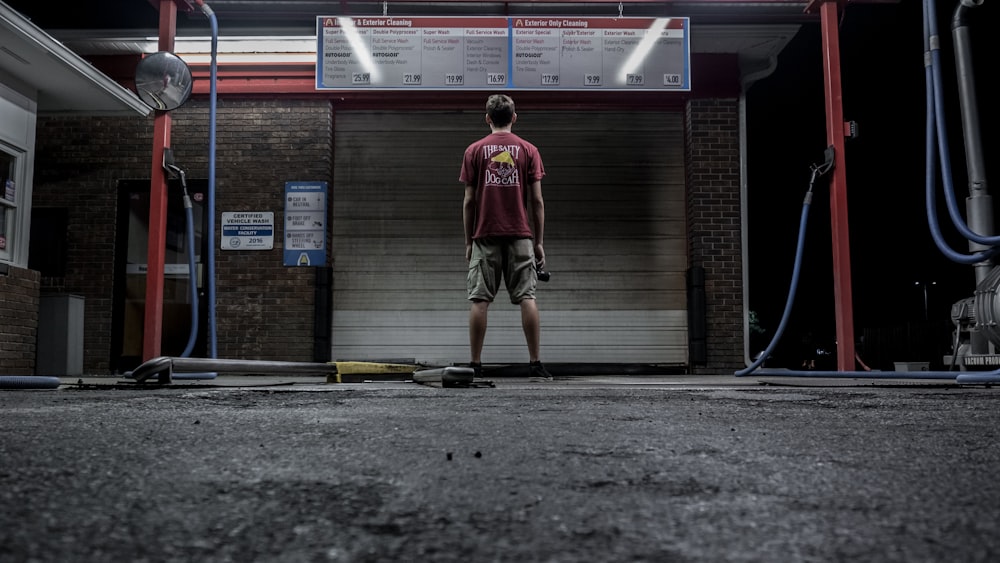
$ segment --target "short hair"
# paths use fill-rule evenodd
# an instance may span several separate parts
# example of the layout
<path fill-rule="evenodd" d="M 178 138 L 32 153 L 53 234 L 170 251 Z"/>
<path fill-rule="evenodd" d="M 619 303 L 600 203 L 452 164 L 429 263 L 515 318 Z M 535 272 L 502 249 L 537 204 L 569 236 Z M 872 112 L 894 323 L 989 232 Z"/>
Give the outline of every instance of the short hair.
<path fill-rule="evenodd" d="M 497 127 L 504 127 L 512 123 L 515 112 L 514 102 L 511 97 L 503 94 L 495 94 L 488 97 L 486 106 L 487 112 L 493 125 Z"/>

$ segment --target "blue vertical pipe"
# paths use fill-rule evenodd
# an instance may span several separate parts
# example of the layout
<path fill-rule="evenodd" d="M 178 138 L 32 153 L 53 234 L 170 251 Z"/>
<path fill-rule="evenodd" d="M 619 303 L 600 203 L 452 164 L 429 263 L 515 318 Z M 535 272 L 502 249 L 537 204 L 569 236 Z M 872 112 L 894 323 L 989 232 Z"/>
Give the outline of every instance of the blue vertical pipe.
<path fill-rule="evenodd" d="M 209 18 L 211 26 L 210 102 L 209 150 L 208 198 L 207 267 L 207 288 L 208 310 L 207 319 L 209 338 L 209 358 L 217 358 L 215 259 L 215 226 L 216 156 L 217 70 L 218 24 L 213 10 L 201 0 L 196 1 L 203 13 Z M 174 374 L 174 379 L 214 379 L 218 374 L 214 372 L 202 373 Z"/>
<path fill-rule="evenodd" d="M 209 358 L 217 358 L 216 297 L 215 253 L 216 183 L 216 123 L 217 101 L 217 60 L 218 38 L 218 22 L 213 10 L 201 0 L 196 0 L 203 13 L 209 18 L 211 25 L 210 103 L 209 145 L 208 214 L 209 223 L 208 228 L 208 258 L 207 267 L 208 287 L 207 291 L 208 305 L 208 314 Z"/>

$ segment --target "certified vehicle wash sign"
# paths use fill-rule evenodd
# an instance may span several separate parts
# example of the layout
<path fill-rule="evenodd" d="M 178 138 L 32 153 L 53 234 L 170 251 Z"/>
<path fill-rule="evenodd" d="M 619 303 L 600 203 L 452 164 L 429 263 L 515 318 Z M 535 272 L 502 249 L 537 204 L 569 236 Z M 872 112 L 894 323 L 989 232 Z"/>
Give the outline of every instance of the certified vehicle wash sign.
<path fill-rule="evenodd" d="M 274 212 L 222 212 L 222 234 L 220 246 L 220 250 L 273 250 L 274 222 Z"/>

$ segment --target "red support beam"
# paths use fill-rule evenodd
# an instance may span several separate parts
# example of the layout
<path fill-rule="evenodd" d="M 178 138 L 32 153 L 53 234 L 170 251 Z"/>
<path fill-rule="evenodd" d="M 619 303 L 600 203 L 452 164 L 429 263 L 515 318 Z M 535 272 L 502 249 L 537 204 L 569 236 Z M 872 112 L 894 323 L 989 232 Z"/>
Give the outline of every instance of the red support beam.
<path fill-rule="evenodd" d="M 845 123 L 843 117 L 838 17 L 838 0 L 825 0 L 819 8 L 821 19 L 827 140 L 828 146 L 834 147 L 835 161 L 830 180 L 830 194 L 835 310 L 838 371 L 855 371 L 855 359 L 850 249 L 846 176 L 845 139 Z"/>
<path fill-rule="evenodd" d="M 173 0 L 179 11 L 186 12 L 194 11 L 196 8 L 194 0 Z M 162 0 L 148 0 L 149 4 L 155 8 L 160 9 Z"/>
<path fill-rule="evenodd" d="M 163 299 L 164 285 L 164 258 L 166 245 L 167 203 L 167 180 L 163 167 L 163 159 L 164 149 L 170 146 L 171 117 L 168 111 L 157 111 L 154 118 L 153 150 L 151 168 L 150 202 L 147 259 L 146 294 L 144 314 L 143 362 L 161 355 Z M 173 0 L 160 0 L 159 39 L 158 47 L 160 51 L 173 51 L 176 32 L 177 8 Z"/>
<path fill-rule="evenodd" d="M 481 92 L 464 90 L 460 95 L 445 91 L 408 91 L 396 93 L 360 89 L 352 90 L 320 90 L 316 88 L 316 74 L 315 63 L 294 62 L 246 63 L 220 62 L 217 67 L 216 92 L 223 95 L 269 95 L 275 97 L 316 97 L 337 100 L 376 100 L 396 98 L 405 104 L 414 100 L 432 105 L 447 99 L 472 97 L 478 100 Z M 738 58 L 735 54 L 693 53 L 691 57 L 692 66 L 700 69 L 698 80 L 690 92 L 560 92 L 559 99 L 585 98 L 599 103 L 613 100 L 627 106 L 639 105 L 661 107 L 682 107 L 688 98 L 737 97 L 741 87 L 735 77 L 739 75 Z M 194 78 L 192 94 L 196 96 L 208 96 L 211 87 L 209 63 L 188 63 Z M 111 60 L 103 60 L 101 70 L 113 75 L 122 83 L 127 77 L 124 63 L 113 64 Z M 537 97 L 538 91 L 522 91 L 517 96 L 525 99 L 538 97 L 544 100 L 552 100 L 551 92 Z M 129 61 L 129 73 L 135 62 Z"/>

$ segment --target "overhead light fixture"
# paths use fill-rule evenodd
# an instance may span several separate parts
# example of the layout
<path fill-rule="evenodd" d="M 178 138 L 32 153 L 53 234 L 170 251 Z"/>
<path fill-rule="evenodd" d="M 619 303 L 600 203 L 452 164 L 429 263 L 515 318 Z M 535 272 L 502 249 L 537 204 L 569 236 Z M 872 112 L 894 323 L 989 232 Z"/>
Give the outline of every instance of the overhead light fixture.
<path fill-rule="evenodd" d="M 220 37 L 217 43 L 217 63 L 315 63 L 317 58 L 316 49 L 316 41 L 314 37 L 305 38 L 300 36 L 288 37 L 242 36 L 238 37 Z M 188 64 L 207 64 L 211 62 L 211 37 L 183 37 L 175 39 L 174 52 Z"/>
<path fill-rule="evenodd" d="M 651 51 L 657 40 L 661 38 L 662 31 L 665 29 L 671 20 L 671 18 L 656 18 L 644 35 L 631 54 L 626 60 L 618 74 L 617 78 L 620 84 L 625 84 L 629 74 L 633 74 L 642 63 Z"/>
<path fill-rule="evenodd" d="M 380 79 L 380 74 L 367 47 L 363 42 L 357 29 L 354 25 L 352 17 L 337 17 L 338 23 L 341 26 L 354 54 L 358 57 L 359 62 L 364 70 L 370 74 L 371 82 L 376 82 Z"/>

